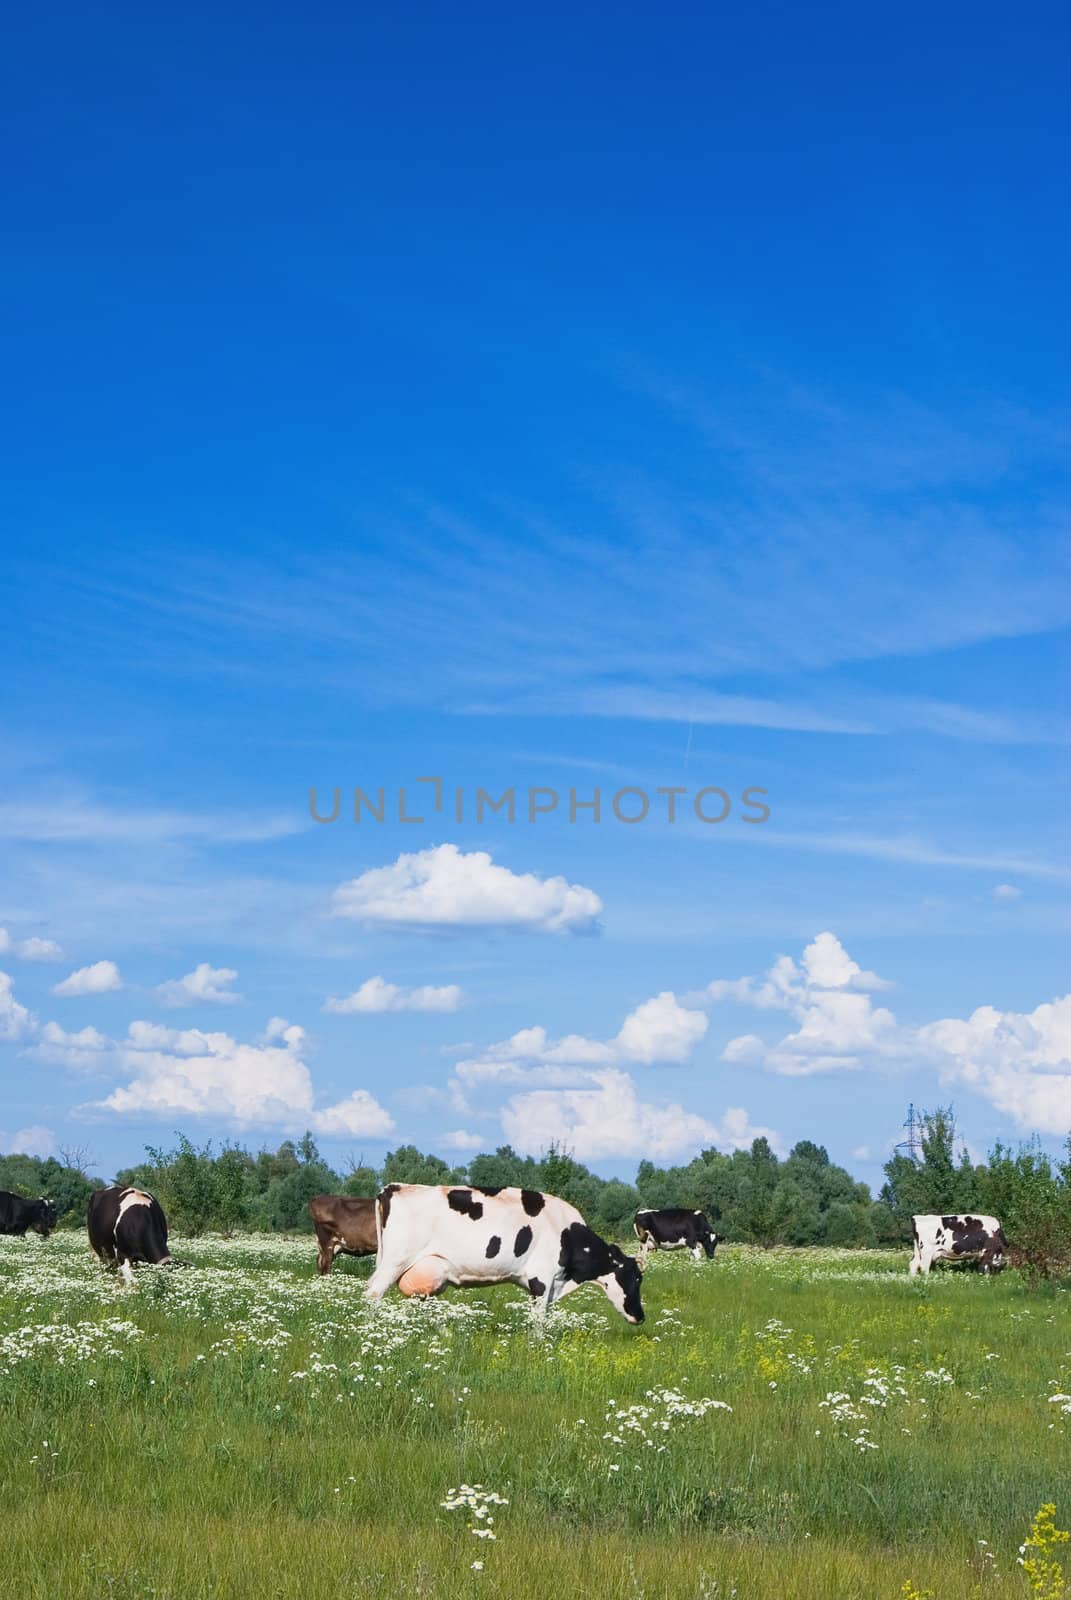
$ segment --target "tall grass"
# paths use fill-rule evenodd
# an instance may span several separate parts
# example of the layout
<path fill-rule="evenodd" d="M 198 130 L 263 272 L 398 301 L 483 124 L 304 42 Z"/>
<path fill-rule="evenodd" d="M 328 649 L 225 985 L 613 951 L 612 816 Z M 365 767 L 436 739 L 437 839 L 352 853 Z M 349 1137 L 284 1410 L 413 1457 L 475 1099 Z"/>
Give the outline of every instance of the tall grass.
<path fill-rule="evenodd" d="M 144 1270 L 132 1291 L 100 1271 L 76 1240 L 0 1241 L 0 1593 L 26 1600 L 251 1600 L 483 1594 L 525 1600 L 584 1591 L 596 1597 L 896 1597 L 907 1582 L 941 1600 L 1030 1593 L 1017 1557 L 1038 1507 L 1051 1501 L 1067 1525 L 1071 1415 L 1048 1397 L 1071 1390 L 1071 1321 L 1062 1291 L 1027 1293 L 1012 1273 L 995 1280 L 951 1271 L 908 1281 L 905 1255 L 721 1250 L 713 1264 L 655 1256 L 645 1277 L 646 1324 L 629 1328 L 595 1289 L 580 1291 L 539 1326 L 526 1299 L 510 1289 L 452 1294 L 428 1305 L 390 1299 L 369 1313 L 360 1294 L 364 1263 L 316 1280 L 308 1241 L 175 1242 L 189 1271 Z M 489 1528 L 460 1488 L 477 1485 L 502 1497 Z"/>

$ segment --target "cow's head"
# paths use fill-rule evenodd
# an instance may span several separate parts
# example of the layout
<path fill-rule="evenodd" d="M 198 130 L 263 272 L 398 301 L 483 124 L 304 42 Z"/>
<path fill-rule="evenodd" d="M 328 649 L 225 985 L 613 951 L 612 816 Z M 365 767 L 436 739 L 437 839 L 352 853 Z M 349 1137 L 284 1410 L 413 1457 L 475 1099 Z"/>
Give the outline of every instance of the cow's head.
<path fill-rule="evenodd" d="M 36 1203 L 36 1215 L 31 1227 L 41 1236 L 47 1238 L 57 1225 L 58 1215 L 55 1203 L 42 1196 Z"/>
<path fill-rule="evenodd" d="M 614 1267 L 610 1274 L 599 1278 L 613 1306 L 631 1323 L 638 1324 L 644 1321 L 644 1315 L 641 1299 L 642 1270 L 637 1260 L 612 1243 L 608 1248 Z"/>
<path fill-rule="evenodd" d="M 719 1237 L 711 1228 L 705 1213 L 698 1211 L 694 1214 L 698 1220 L 697 1231 L 698 1240 L 708 1258 L 713 1258 Z"/>
<path fill-rule="evenodd" d="M 563 1230 L 559 1260 L 567 1280 L 573 1284 L 598 1282 L 613 1305 L 630 1323 L 637 1324 L 644 1320 L 640 1292 L 642 1273 L 638 1262 L 615 1245 L 606 1242 L 584 1223 L 575 1221 Z"/>

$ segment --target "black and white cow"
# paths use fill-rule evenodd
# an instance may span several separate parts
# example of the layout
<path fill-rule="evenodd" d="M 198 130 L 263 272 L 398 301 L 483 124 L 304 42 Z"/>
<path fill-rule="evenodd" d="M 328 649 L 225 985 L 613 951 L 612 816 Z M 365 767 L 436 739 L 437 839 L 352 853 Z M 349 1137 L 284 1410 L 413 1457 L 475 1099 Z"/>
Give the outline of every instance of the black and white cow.
<path fill-rule="evenodd" d="M 965 1214 L 931 1215 L 920 1214 L 913 1217 L 914 1248 L 909 1270 L 911 1275 L 928 1274 L 935 1260 L 973 1260 L 984 1273 L 995 1273 L 1003 1269 L 1008 1245 L 1000 1222 L 993 1216 Z"/>
<path fill-rule="evenodd" d="M 553 1303 L 586 1282 L 598 1283 L 614 1306 L 630 1323 L 642 1323 L 641 1269 L 635 1259 L 594 1233 L 574 1207 L 555 1197 L 528 1189 L 390 1184 L 377 1197 L 377 1265 L 365 1292 L 376 1301 L 395 1283 L 405 1295 L 433 1295 L 447 1285 L 466 1287 L 512 1282 L 523 1287 L 548 1310 Z"/>
<path fill-rule="evenodd" d="M 133 1263 L 172 1265 L 172 1258 L 168 1251 L 168 1234 L 166 1218 L 158 1201 L 147 1191 L 134 1187 L 113 1186 L 95 1191 L 89 1198 L 87 1221 L 90 1247 L 106 1265 L 117 1265 L 126 1283 L 133 1283 Z"/>
<path fill-rule="evenodd" d="M 43 1197 L 33 1200 L 27 1200 L 8 1191 L 0 1191 L 0 1234 L 22 1237 L 31 1229 L 46 1239 L 57 1224 L 57 1209 L 53 1201 Z"/>
<path fill-rule="evenodd" d="M 635 1214 L 634 1229 L 640 1244 L 639 1259 L 645 1265 L 651 1250 L 673 1250 L 685 1248 L 691 1251 L 695 1260 L 701 1260 L 704 1252 L 709 1259 L 714 1257 L 716 1247 L 723 1237 L 713 1231 L 703 1211 L 680 1208 L 642 1209 Z"/>

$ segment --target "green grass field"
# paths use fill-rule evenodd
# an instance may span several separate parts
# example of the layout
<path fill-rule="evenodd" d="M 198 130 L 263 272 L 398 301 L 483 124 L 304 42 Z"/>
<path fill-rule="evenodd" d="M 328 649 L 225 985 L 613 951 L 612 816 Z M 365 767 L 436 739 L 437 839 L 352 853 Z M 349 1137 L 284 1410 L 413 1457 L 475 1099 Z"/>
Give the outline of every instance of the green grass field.
<path fill-rule="evenodd" d="M 1055 1500 L 1060 1527 L 1071 1522 L 1071 1403 L 1049 1398 L 1071 1390 L 1071 1319 L 1065 1292 L 1029 1293 L 1011 1272 L 994 1281 L 954 1271 L 909 1281 L 906 1254 L 720 1249 L 714 1264 L 656 1256 L 645 1277 L 646 1325 L 636 1330 L 617 1318 L 597 1288 L 577 1291 L 540 1328 L 518 1291 L 455 1292 L 426 1305 L 391 1297 L 371 1313 L 362 1304 L 363 1262 L 316 1280 L 311 1240 L 173 1241 L 191 1270 L 146 1269 L 129 1291 L 95 1265 L 80 1234 L 0 1242 L 0 1593 L 26 1600 L 338 1600 L 370 1596 L 622 1597 L 899 1597 L 907 1580 L 937 1600 L 1031 1593 L 1016 1559 L 1038 1505 Z M 443 1506 L 463 1485 L 481 1486 L 506 1504 Z"/>

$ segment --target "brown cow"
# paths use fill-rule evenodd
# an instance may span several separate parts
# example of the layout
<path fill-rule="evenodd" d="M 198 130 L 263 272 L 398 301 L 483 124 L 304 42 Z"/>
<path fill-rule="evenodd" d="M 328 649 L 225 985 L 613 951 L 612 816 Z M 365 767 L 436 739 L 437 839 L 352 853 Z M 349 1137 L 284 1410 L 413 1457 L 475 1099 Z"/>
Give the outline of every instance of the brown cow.
<path fill-rule="evenodd" d="M 307 1205 L 314 1224 L 318 1242 L 317 1272 L 322 1275 L 329 1273 L 335 1257 L 340 1253 L 361 1257 L 377 1253 L 375 1200 L 331 1195 L 321 1195 L 312 1198 Z"/>

